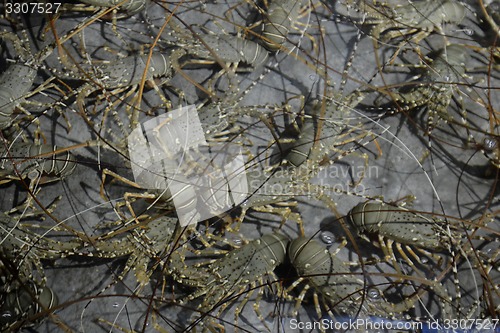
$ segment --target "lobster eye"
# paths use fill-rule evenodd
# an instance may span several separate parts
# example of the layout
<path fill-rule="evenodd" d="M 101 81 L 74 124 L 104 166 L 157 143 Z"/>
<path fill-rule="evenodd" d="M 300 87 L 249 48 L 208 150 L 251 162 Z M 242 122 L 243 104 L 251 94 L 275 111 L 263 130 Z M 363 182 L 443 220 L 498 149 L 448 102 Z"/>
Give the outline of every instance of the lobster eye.
<path fill-rule="evenodd" d="M 13 316 L 13 315 L 10 311 L 6 310 L 7 311 L 3 311 L 0 315 L 1 320 L 4 321 L 9 321 Z"/>
<path fill-rule="evenodd" d="M 487 137 L 488 138 L 484 138 L 483 142 L 483 146 L 485 150 L 489 151 L 493 151 L 497 146 L 497 142 L 495 139 Z"/>
<path fill-rule="evenodd" d="M 332 232 L 328 231 L 322 231 L 320 234 L 320 238 L 322 242 L 328 245 L 329 245 L 333 244 L 335 240 L 335 236 Z"/>
<path fill-rule="evenodd" d="M 377 300 L 381 298 L 381 293 L 379 289 L 374 287 L 372 287 L 368 289 L 367 293 L 367 297 L 371 299 L 372 300 Z"/>

